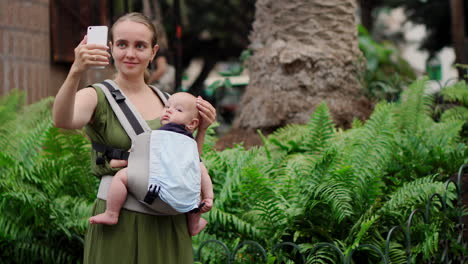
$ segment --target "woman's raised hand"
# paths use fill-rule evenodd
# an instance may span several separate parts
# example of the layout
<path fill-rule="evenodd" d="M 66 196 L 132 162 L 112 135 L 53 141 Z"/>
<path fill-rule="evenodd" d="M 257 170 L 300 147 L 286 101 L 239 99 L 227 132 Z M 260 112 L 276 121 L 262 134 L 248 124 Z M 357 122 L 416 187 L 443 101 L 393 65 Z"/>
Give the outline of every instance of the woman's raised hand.
<path fill-rule="evenodd" d="M 207 101 L 202 98 L 202 97 L 198 96 L 197 99 L 197 107 L 202 118 L 201 119 L 199 125 L 199 131 L 202 130 L 206 130 L 210 125 L 216 121 L 216 109 Z"/>
<path fill-rule="evenodd" d="M 71 68 L 78 72 L 83 72 L 91 66 L 105 66 L 109 64 L 110 54 L 106 51 L 110 48 L 108 46 L 97 44 L 87 44 L 87 35 L 83 39 L 75 49 L 74 51 L 75 55 L 75 60 Z"/>

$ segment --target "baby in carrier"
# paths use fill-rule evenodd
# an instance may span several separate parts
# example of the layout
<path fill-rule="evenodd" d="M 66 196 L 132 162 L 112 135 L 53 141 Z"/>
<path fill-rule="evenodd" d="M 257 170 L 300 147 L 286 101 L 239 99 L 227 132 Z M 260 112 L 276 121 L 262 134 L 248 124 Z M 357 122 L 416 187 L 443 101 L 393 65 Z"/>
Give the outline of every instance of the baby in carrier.
<path fill-rule="evenodd" d="M 161 126 L 159 130 L 171 131 L 177 133 L 193 138 L 192 134 L 199 124 L 199 114 L 196 105 L 196 97 L 188 93 L 181 92 L 172 95 L 168 100 L 161 118 Z M 120 211 L 127 197 L 128 177 L 128 169 L 124 168 L 117 172 L 113 178 L 108 193 L 106 203 L 106 211 L 88 219 L 91 224 L 102 224 L 113 225 L 118 223 Z M 201 190 L 202 200 L 199 207 L 187 213 L 187 220 L 189 233 L 193 236 L 199 233 L 206 226 L 207 221 L 201 217 L 201 213 L 208 212 L 211 208 L 213 204 L 213 194 L 212 183 L 206 170 L 201 170 Z M 145 202 L 154 199 L 151 195 L 153 190 L 154 195 L 155 187 L 150 186 Z M 174 166 L 177 166 L 177 160 L 173 161 Z M 114 164 L 120 162 L 114 160 Z"/>

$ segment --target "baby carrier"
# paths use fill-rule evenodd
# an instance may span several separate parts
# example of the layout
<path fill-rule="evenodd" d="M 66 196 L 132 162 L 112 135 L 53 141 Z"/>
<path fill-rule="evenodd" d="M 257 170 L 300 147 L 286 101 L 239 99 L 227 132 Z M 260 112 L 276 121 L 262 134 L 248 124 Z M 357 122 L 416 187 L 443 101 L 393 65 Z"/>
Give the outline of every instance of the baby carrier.
<path fill-rule="evenodd" d="M 193 211 L 197 211 L 200 200 L 200 190 L 201 180 L 200 161 L 196 141 L 192 138 L 175 132 L 159 130 L 151 130 L 145 121 L 126 98 L 124 94 L 112 80 L 107 80 L 93 86 L 101 89 L 122 126 L 132 141 L 132 146 L 129 151 L 117 149 L 94 142 L 92 144 L 94 150 L 101 155 L 96 159 L 96 164 L 103 164 L 105 159 L 128 159 L 128 181 L 127 188 L 130 194 L 140 202 L 152 210 L 153 214 L 172 215 Z M 165 104 L 169 95 L 162 92 L 154 86 L 150 86 Z M 107 189 L 99 187 L 98 197 L 104 199 L 107 195 Z M 136 211 L 143 211 L 135 205 L 124 205 L 124 208 Z"/>

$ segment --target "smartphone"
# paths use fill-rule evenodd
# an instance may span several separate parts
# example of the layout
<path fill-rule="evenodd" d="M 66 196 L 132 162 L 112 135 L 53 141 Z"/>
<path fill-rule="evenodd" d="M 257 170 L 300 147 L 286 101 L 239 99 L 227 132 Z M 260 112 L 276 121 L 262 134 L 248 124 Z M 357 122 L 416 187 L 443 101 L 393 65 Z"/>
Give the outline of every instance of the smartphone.
<path fill-rule="evenodd" d="M 87 43 L 90 44 L 90 43 L 97 44 L 106 45 L 107 47 L 108 27 L 106 26 L 89 26 L 87 30 Z M 104 66 L 94 66 L 91 68 L 98 69 L 103 69 L 106 67 Z"/>
<path fill-rule="evenodd" d="M 107 46 L 108 26 L 89 26 L 87 32 L 87 43 L 91 43 L 105 45 Z"/>

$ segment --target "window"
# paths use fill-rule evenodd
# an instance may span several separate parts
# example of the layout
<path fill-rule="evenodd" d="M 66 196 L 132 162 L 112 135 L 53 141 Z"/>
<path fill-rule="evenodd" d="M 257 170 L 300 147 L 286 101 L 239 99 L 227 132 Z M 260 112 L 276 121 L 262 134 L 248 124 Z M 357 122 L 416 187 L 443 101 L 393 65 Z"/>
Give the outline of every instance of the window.
<path fill-rule="evenodd" d="M 51 51 L 52 61 L 56 63 L 72 63 L 74 59 L 74 49 L 82 39 L 86 32 L 87 26 L 92 25 L 109 25 L 108 12 L 107 4 L 107 0 L 50 0 L 50 20 L 51 42 Z"/>

